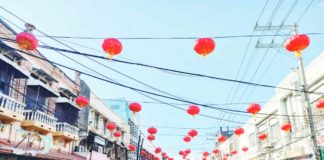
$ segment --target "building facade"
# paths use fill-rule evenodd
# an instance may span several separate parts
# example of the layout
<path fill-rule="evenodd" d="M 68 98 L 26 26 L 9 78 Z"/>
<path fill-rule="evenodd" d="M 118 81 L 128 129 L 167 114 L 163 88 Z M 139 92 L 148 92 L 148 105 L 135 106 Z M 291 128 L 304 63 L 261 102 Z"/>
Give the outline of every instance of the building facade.
<path fill-rule="evenodd" d="M 80 79 L 80 74 L 77 72 L 74 81 L 55 65 L 45 60 L 46 59 L 38 50 L 28 51 L 32 56 L 16 51 L 20 49 L 16 43 L 11 41 L 1 40 L 0 43 L 0 159 L 59 159 L 65 160 L 94 159 L 127 160 L 129 155 L 127 146 L 131 143 L 129 123 L 120 117 L 91 90 L 87 83 Z M 15 39 L 16 32 L 10 28 L 8 24 L 0 20 L 0 32 L 3 39 Z M 121 138 L 115 138 L 112 133 L 106 129 L 106 122 L 114 122 L 118 128 L 114 129 L 122 132 Z M 82 108 L 76 105 L 75 100 L 79 96 L 86 96 L 90 101 L 90 105 Z M 39 59 L 33 56 L 44 58 Z"/>
<path fill-rule="evenodd" d="M 73 149 L 78 138 L 78 134 L 79 130 L 77 126 L 78 113 L 80 109 L 75 103 L 74 100 L 79 93 L 80 87 L 63 72 L 53 64 L 28 55 L 19 53 L 11 48 L 18 48 L 17 44 L 1 40 L 0 45 L 0 133 L 0 156 L 5 158 L 22 159 L 48 158 L 49 159 L 84 159 L 81 157 L 73 154 Z M 0 31 L 2 38 L 15 39 L 16 32 L 9 27 L 6 23 L 0 20 Z M 28 52 L 34 55 L 45 58 L 38 50 Z"/>
<path fill-rule="evenodd" d="M 115 99 L 105 100 L 105 102 L 113 111 L 114 112 L 122 118 L 123 122 L 127 123 L 130 129 L 129 131 L 130 133 L 130 144 L 132 144 L 136 146 L 136 148 L 140 148 L 141 147 L 139 144 L 140 133 L 138 125 L 139 125 L 139 119 L 137 114 L 132 114 L 130 110 L 128 109 L 129 103 L 123 98 L 118 98 L 120 99 Z M 136 160 L 137 154 L 137 152 L 128 152 L 128 156 L 129 160 Z"/>
<path fill-rule="evenodd" d="M 82 95 L 88 97 L 90 100 L 90 106 L 81 112 L 80 113 L 79 125 L 80 131 L 80 138 L 78 141 L 78 146 L 75 151 L 76 153 L 85 157 L 92 157 L 92 159 L 96 159 L 96 157 L 103 157 L 115 160 L 124 160 L 128 159 L 128 147 L 127 147 L 130 143 L 130 135 L 129 137 L 130 129 L 128 124 L 123 121 L 116 113 L 115 114 L 105 102 L 95 95 L 84 81 L 80 80 L 81 91 Z M 113 136 L 113 132 L 111 132 L 105 127 L 108 122 L 114 122 L 116 125 L 116 130 L 121 131 L 122 135 L 120 138 L 116 138 Z M 78 77 L 75 79 L 79 79 Z"/>
<path fill-rule="evenodd" d="M 243 126 L 245 133 L 239 137 L 237 136 L 230 136 L 226 142 L 219 145 L 219 148 L 222 154 L 212 155 L 208 158 L 215 159 L 222 159 L 228 152 L 230 159 L 246 160 L 255 159 L 274 159 L 278 160 L 285 159 L 291 159 L 295 160 L 304 159 L 314 159 L 314 151 L 312 145 L 311 136 L 309 126 L 309 120 L 307 116 L 305 101 L 300 91 L 300 78 L 298 68 L 290 73 L 278 86 L 279 87 L 291 88 L 298 91 L 296 91 L 277 89 L 275 94 L 262 108 L 261 113 L 267 113 L 264 115 L 258 115 L 251 119 Z M 320 53 L 318 57 L 309 64 L 305 69 L 307 82 L 309 89 L 309 94 L 316 134 L 317 143 L 320 147 L 319 150 L 324 144 L 324 117 L 323 110 L 316 108 L 316 102 L 324 98 L 324 53 Z M 288 132 L 281 130 L 281 125 L 285 123 L 292 123 L 292 128 L 290 132 Z M 260 140 L 257 136 L 263 133 L 269 136 L 264 140 Z M 249 147 L 247 152 L 242 151 L 242 147 Z M 230 153 L 235 149 L 238 153 L 234 155 Z"/>

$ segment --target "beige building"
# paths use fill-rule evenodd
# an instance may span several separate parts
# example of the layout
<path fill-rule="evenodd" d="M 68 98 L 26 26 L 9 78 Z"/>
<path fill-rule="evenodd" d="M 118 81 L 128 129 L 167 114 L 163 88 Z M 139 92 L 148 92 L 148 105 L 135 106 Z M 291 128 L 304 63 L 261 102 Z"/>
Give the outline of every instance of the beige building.
<path fill-rule="evenodd" d="M 302 159 L 314 159 L 308 120 L 306 116 L 305 104 L 300 92 L 277 89 L 275 95 L 264 105 L 262 107 L 261 113 L 266 113 L 269 115 L 258 115 L 254 118 L 250 119 L 247 124 L 242 126 L 246 132 L 239 137 L 234 135 L 228 138 L 225 143 L 223 143 L 218 146 L 221 152 L 219 155 L 211 155 L 209 159 L 221 159 L 226 153 L 230 153 L 234 150 L 238 150 L 238 154 L 234 155 L 230 155 L 228 159 L 245 160 L 257 159 L 262 160 L 266 159 L 271 160 L 291 159 L 295 160 Z M 324 117 L 323 110 L 315 108 L 315 105 L 317 101 L 324 98 L 324 53 L 320 53 L 318 57 L 311 62 L 305 69 L 307 82 L 309 87 L 310 95 L 310 99 L 316 132 L 317 142 L 319 146 L 324 146 Z M 278 85 L 279 87 L 292 88 L 300 91 L 299 84 L 300 86 L 298 70 L 294 70 Z M 290 121 L 292 128 L 291 132 L 285 132 L 280 129 L 282 124 Z M 268 134 L 268 138 L 264 141 L 260 141 L 257 136 L 262 133 Z M 248 152 L 243 152 L 242 149 L 245 146 L 249 148 Z M 290 115 L 288 116 L 278 116 L 280 115 Z"/>
<path fill-rule="evenodd" d="M 86 125 L 88 126 L 81 130 L 80 134 L 80 138 L 78 141 L 78 148 L 76 151 L 76 153 L 85 157 L 89 157 L 94 151 L 98 155 L 105 156 L 114 159 L 127 160 L 127 147 L 130 143 L 130 131 L 129 125 L 125 122 L 112 111 L 109 106 L 103 102 L 100 98 L 95 95 L 95 93 L 90 91 L 90 107 L 88 108 L 89 112 L 84 112 L 82 117 L 87 121 Z M 109 122 L 113 122 L 117 125 L 115 131 L 121 131 L 122 135 L 120 138 L 114 138 L 113 133 L 106 129 L 106 124 Z"/>
<path fill-rule="evenodd" d="M 18 48 L 17 44 L 3 41 L 2 40 L 0 48 L 1 49 L 0 60 L 1 65 L 0 70 L 0 127 L 0 134 L 1 144 L 0 149 L 2 153 L 6 153 L 8 158 L 17 158 L 18 156 L 43 157 L 54 159 L 84 159 L 73 154 L 75 143 L 78 138 L 79 129 L 76 126 L 78 115 L 80 108 L 75 104 L 74 100 L 79 93 L 80 87 L 55 65 L 28 55 L 19 53 L 9 48 Z M 15 39 L 15 32 L 4 22 L 0 20 L 0 32 L 2 37 L 11 39 Z M 44 57 L 41 53 L 37 51 L 28 52 L 37 56 Z"/>
<path fill-rule="evenodd" d="M 92 159 L 111 159 L 126 160 L 130 141 L 130 129 L 128 123 L 124 121 L 119 117 L 93 92 L 80 79 L 80 75 L 76 73 L 76 79 L 72 80 L 61 70 L 52 63 L 16 51 L 11 48 L 19 49 L 18 45 L 14 42 L 2 40 L 0 44 L 0 158 L 6 158 L 19 159 L 23 158 L 30 159 L 42 158 L 53 159 L 67 159 L 71 160 L 86 159 L 92 157 Z M 0 18 L 0 30 L 1 38 L 10 39 L 15 39 L 15 32 L 4 22 Z M 114 138 L 110 132 L 106 128 L 106 122 L 113 122 L 117 125 L 117 130 L 122 132 L 122 137 L 118 139 Z M 90 101 L 89 106 L 81 108 L 75 104 L 75 100 L 78 95 L 86 96 Z M 47 59 L 37 50 L 28 52 L 34 55 Z"/>

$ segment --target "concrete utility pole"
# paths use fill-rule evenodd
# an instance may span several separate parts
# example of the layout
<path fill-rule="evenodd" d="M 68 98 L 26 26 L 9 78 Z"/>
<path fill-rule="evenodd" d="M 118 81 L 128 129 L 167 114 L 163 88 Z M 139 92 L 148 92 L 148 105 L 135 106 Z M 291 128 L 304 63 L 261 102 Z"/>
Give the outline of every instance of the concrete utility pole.
<path fill-rule="evenodd" d="M 295 53 L 298 60 L 299 66 L 299 74 L 301 81 L 301 87 L 300 85 L 302 97 L 301 100 L 302 107 L 306 109 L 309 123 L 309 126 L 311 134 L 312 146 L 314 155 L 314 159 L 319 160 L 320 157 L 319 152 L 319 148 L 316 141 L 316 133 L 313 121 L 312 109 L 311 108 L 307 83 L 304 70 L 304 67 L 300 51 L 299 51 Z M 292 29 L 294 34 L 296 35 L 297 33 L 297 26 L 296 24 L 292 25 L 282 25 L 284 24 L 277 26 L 268 25 L 270 26 L 255 26 L 254 30 L 256 31 L 260 31 L 269 30 L 267 31 L 273 30 L 277 31 L 277 33 L 281 30 L 287 30 Z M 258 42 L 256 46 L 256 48 L 273 48 L 282 47 L 282 43 L 276 43 L 273 41 L 269 44 L 263 44 Z"/>
<path fill-rule="evenodd" d="M 299 71 L 301 82 L 301 86 L 300 86 L 302 94 L 301 102 L 302 106 L 306 108 L 307 114 L 308 116 L 309 126 L 311 134 L 311 139 L 313 144 L 312 148 L 313 148 L 314 157 L 316 160 L 320 160 L 319 149 L 316 139 L 316 133 L 313 121 L 312 109 L 310 104 L 308 88 L 305 74 L 303 62 L 301 54 L 301 52 L 297 50 L 296 55 L 299 65 Z M 297 33 L 297 26 L 296 24 L 294 25 L 293 34 L 296 35 Z"/>

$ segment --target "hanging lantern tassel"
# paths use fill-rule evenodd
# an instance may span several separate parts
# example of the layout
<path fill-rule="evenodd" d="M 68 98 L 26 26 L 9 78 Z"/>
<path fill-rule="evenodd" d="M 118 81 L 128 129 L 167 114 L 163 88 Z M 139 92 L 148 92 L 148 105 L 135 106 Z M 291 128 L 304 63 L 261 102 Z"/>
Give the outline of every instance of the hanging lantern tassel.
<path fill-rule="evenodd" d="M 296 50 L 298 51 L 295 51 L 295 56 L 300 59 L 302 55 L 302 52 L 300 50 Z"/>

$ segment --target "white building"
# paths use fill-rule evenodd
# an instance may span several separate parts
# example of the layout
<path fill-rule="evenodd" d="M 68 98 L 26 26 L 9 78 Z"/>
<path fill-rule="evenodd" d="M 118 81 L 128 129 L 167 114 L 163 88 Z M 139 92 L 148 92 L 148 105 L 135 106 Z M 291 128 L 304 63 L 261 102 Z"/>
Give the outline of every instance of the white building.
<path fill-rule="evenodd" d="M 274 159 L 278 160 L 283 159 L 314 159 L 311 139 L 309 125 L 304 104 L 305 104 L 300 92 L 291 91 L 289 90 L 277 89 L 275 94 L 262 108 L 261 113 L 265 113 L 268 115 L 258 115 L 254 118 L 251 119 L 243 126 L 245 133 L 239 137 L 234 135 L 228 138 L 228 140 L 224 143 L 220 144 L 219 148 L 222 154 L 217 155 L 212 155 L 208 158 L 215 159 L 221 159 L 226 153 L 230 153 L 229 159 L 243 160 L 252 159 Z M 315 106 L 316 102 L 324 97 L 324 84 L 324 53 L 322 53 L 305 68 L 305 72 L 308 85 L 310 93 L 310 100 L 313 113 L 314 121 L 316 132 L 317 142 L 319 146 L 324 146 L 324 117 L 323 110 L 317 109 Z M 291 88 L 293 89 L 300 90 L 299 85 L 299 74 L 298 70 L 294 70 L 277 86 L 280 87 Z M 292 125 L 292 129 L 291 132 L 285 132 L 280 129 L 282 124 L 289 121 Z M 265 133 L 269 136 L 266 140 L 262 141 L 258 140 L 258 134 Z M 248 152 L 243 152 L 242 149 L 245 146 L 249 148 Z M 237 150 L 238 154 L 231 155 L 232 150 Z M 279 116 L 281 115 L 289 115 L 287 116 Z"/>

